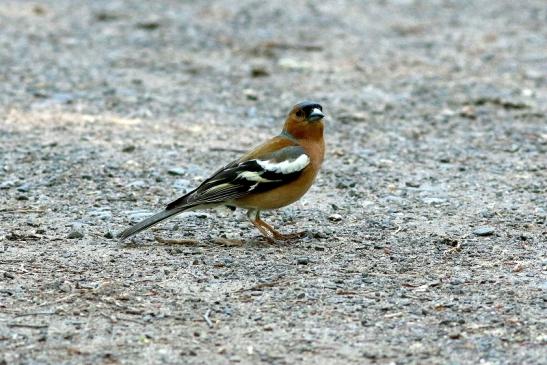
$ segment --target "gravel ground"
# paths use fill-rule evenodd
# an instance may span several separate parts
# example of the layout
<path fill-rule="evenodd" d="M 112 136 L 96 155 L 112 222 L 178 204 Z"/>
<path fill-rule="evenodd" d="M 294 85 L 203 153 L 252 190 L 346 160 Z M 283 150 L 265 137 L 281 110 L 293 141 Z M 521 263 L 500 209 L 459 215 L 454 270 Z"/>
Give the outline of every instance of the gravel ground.
<path fill-rule="evenodd" d="M 546 280 L 547 202 L 547 8 L 544 1 L 423 1 L 399 0 L 320 2 L 304 1 L 136 1 L 1 0 L 0 17 L 0 364 L 227 364 L 381 364 L 432 363 L 539 364 L 547 359 Z M 246 221 L 243 212 L 211 211 L 187 213 L 122 245 L 111 236 L 191 188 L 217 168 L 261 140 L 278 133 L 287 110 L 300 99 L 320 100 L 326 113 L 328 154 L 317 183 L 299 203 L 264 216 L 285 231 L 308 230 L 308 237 L 286 244 L 268 245 Z M 200 240 L 195 245 L 160 245 L 152 235 Z M 244 246 L 226 247 L 214 242 L 217 237 L 244 237 Z"/>

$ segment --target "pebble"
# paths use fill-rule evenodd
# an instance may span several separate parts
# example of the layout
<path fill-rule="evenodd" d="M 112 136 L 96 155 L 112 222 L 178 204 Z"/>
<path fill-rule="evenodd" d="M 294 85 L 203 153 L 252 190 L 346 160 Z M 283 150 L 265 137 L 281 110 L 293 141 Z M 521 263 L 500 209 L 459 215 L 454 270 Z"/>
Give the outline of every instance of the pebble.
<path fill-rule="evenodd" d="M 253 66 L 250 73 L 251 75 L 251 77 L 265 77 L 270 75 L 270 74 L 266 68 L 262 66 Z"/>
<path fill-rule="evenodd" d="M 73 289 L 71 284 L 67 281 L 63 281 L 60 283 L 58 283 L 58 288 L 61 292 L 68 293 L 72 292 Z"/>
<path fill-rule="evenodd" d="M 493 227 L 489 226 L 481 226 L 483 227 L 479 227 L 473 231 L 473 235 L 474 234 L 478 236 L 489 236 L 494 234 L 495 230 Z"/>
<path fill-rule="evenodd" d="M 480 212 L 480 215 L 485 218 L 492 218 L 496 215 L 495 214 L 493 211 L 486 209 L 485 209 Z"/>
<path fill-rule="evenodd" d="M 307 257 L 299 257 L 301 258 L 297 258 L 297 264 L 302 265 L 307 265 L 310 261 L 311 260 Z"/>
<path fill-rule="evenodd" d="M 123 146 L 122 152 L 129 153 L 134 152 L 136 148 L 134 145 L 128 145 L 124 147 Z"/>
<path fill-rule="evenodd" d="M 151 20 L 147 21 L 143 21 L 136 24 L 136 27 L 140 29 L 148 31 L 152 31 L 158 29 L 161 25 L 162 24 L 158 21 L 154 20 Z"/>
<path fill-rule="evenodd" d="M 403 198 L 395 195 L 388 195 L 381 199 L 384 201 L 388 204 L 392 203 L 398 205 L 406 205 L 407 201 Z"/>
<path fill-rule="evenodd" d="M 467 105 L 463 107 L 462 107 L 459 114 L 463 117 L 471 119 L 475 119 L 476 117 L 476 112 L 474 107 Z"/>
<path fill-rule="evenodd" d="M 324 231 L 315 230 L 309 233 L 313 238 L 317 238 L 322 239 L 320 238 L 325 238 L 329 237 L 327 235 Z"/>
<path fill-rule="evenodd" d="M 168 171 L 168 174 L 177 176 L 184 175 L 184 173 L 187 171 L 184 168 L 176 167 L 172 168 L 171 167 Z"/>
<path fill-rule="evenodd" d="M 342 215 L 335 213 L 336 214 L 331 214 L 328 218 L 330 221 L 337 222 L 341 221 L 343 219 Z"/>
<path fill-rule="evenodd" d="M 408 181 L 406 183 L 405 181 L 405 185 L 408 187 L 417 188 L 419 188 L 421 184 L 419 182 L 413 181 Z"/>
<path fill-rule="evenodd" d="M 114 238 L 114 234 L 112 232 L 108 231 L 104 234 L 104 237 L 108 239 L 112 239 Z"/>
<path fill-rule="evenodd" d="M 17 191 L 22 192 L 28 192 L 30 189 L 30 184 L 26 183 L 25 183 L 21 184 L 21 185 L 17 187 Z"/>
<path fill-rule="evenodd" d="M 1 183 L 0 184 L 0 189 L 8 189 L 14 187 L 17 183 L 17 181 L 15 180 L 8 180 Z"/>
<path fill-rule="evenodd" d="M 74 230 L 71 230 L 67 237 L 69 239 L 79 239 L 84 237 L 84 233 L 82 231 L 73 229 Z"/>
<path fill-rule="evenodd" d="M 434 197 L 425 197 L 427 198 L 423 198 L 422 201 L 427 204 L 432 205 L 442 204 L 446 202 L 446 199 Z"/>
<path fill-rule="evenodd" d="M 137 188 L 135 189 L 143 188 L 147 187 L 147 185 L 145 181 L 143 180 L 138 180 L 130 182 L 127 186 L 131 188 Z"/>
<path fill-rule="evenodd" d="M 102 207 L 100 208 L 94 209 L 89 212 L 89 213 L 91 217 L 95 217 L 102 220 L 108 220 L 112 218 L 112 214 L 108 207 Z"/>
<path fill-rule="evenodd" d="M 243 92 L 247 99 L 250 100 L 258 100 L 258 95 L 256 91 L 252 89 L 245 89 Z"/>
<path fill-rule="evenodd" d="M 310 62 L 302 60 L 299 60 L 291 58 L 282 58 L 278 61 L 278 65 L 282 68 L 290 70 L 309 70 L 313 68 L 313 64 Z"/>

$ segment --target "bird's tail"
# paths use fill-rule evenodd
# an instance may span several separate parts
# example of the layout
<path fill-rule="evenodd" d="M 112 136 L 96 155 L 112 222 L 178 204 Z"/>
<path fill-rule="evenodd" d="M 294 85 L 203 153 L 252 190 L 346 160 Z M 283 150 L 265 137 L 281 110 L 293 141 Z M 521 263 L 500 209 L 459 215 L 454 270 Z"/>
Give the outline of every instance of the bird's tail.
<path fill-rule="evenodd" d="M 189 210 L 195 206 L 190 205 L 185 206 L 181 206 L 171 209 L 167 209 L 147 218 L 118 234 L 118 238 L 122 241 L 131 236 L 140 232 L 161 222 L 169 218 L 186 210 Z"/>

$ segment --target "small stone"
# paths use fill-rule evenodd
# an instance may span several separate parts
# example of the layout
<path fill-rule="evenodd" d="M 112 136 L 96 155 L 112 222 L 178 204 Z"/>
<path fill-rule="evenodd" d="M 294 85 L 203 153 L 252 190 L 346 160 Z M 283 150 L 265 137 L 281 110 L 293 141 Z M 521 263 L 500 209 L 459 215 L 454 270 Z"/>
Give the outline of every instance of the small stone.
<path fill-rule="evenodd" d="M 313 64 L 311 62 L 289 58 L 283 58 L 278 61 L 278 65 L 282 68 L 290 70 L 309 70 L 313 68 Z"/>
<path fill-rule="evenodd" d="M 343 219 L 342 215 L 335 213 L 336 214 L 331 214 L 328 218 L 330 221 L 337 222 L 341 221 Z"/>
<path fill-rule="evenodd" d="M 363 352 L 362 356 L 368 359 L 372 359 L 374 360 L 379 358 L 379 355 L 377 353 L 370 351 L 367 351 Z"/>
<path fill-rule="evenodd" d="M 1 183 L 0 184 L 0 189 L 8 189 L 13 187 L 16 186 L 17 182 L 18 181 L 12 180 L 7 180 L 9 181 L 5 181 Z"/>
<path fill-rule="evenodd" d="M 419 182 L 413 181 L 408 181 L 406 183 L 405 181 L 405 185 L 408 187 L 417 188 L 419 188 L 421 184 Z"/>
<path fill-rule="evenodd" d="M 112 218 L 112 214 L 108 207 L 99 207 L 101 208 L 94 209 L 89 212 L 89 216 L 95 217 L 102 220 L 108 220 Z"/>
<path fill-rule="evenodd" d="M 118 19 L 120 17 L 116 14 L 111 13 L 104 11 L 102 11 L 95 14 L 94 15 L 95 19 L 98 21 L 104 22 L 111 21 Z"/>
<path fill-rule="evenodd" d="M 183 168 L 177 167 L 173 167 L 175 168 L 171 168 L 168 170 L 168 174 L 176 176 L 185 175 L 183 174 L 187 171 Z"/>
<path fill-rule="evenodd" d="M 134 152 L 136 148 L 134 145 L 128 145 L 122 148 L 122 152 L 129 153 Z"/>
<path fill-rule="evenodd" d="M 150 21 L 145 21 L 137 23 L 136 26 L 137 28 L 150 31 L 158 29 L 161 25 L 159 21 L 152 20 Z"/>
<path fill-rule="evenodd" d="M 70 239 L 79 239 L 84 237 L 84 233 L 78 230 L 73 230 L 68 234 L 67 238 Z"/>
<path fill-rule="evenodd" d="M 484 227 L 480 227 L 474 230 L 473 233 L 474 234 L 478 236 L 489 236 L 494 234 L 495 230 L 495 228 L 488 226 L 482 226 Z"/>
<path fill-rule="evenodd" d="M 495 214 L 493 211 L 486 209 L 485 209 L 480 212 L 480 215 L 485 218 L 492 218 L 496 215 Z"/>
<path fill-rule="evenodd" d="M 109 231 L 107 231 L 104 235 L 105 238 L 109 239 L 113 239 L 114 237 L 113 233 Z"/>
<path fill-rule="evenodd" d="M 441 115 L 445 117 L 451 117 L 455 115 L 456 114 L 452 109 L 446 108 L 441 111 Z"/>
<path fill-rule="evenodd" d="M 307 257 L 301 257 L 297 259 L 297 264 L 302 265 L 307 265 L 310 261 L 311 260 Z"/>
<path fill-rule="evenodd" d="M 475 119 L 476 117 L 476 112 L 474 107 L 468 105 L 463 107 L 462 107 L 460 111 L 460 115 L 463 117 L 471 119 Z"/>
<path fill-rule="evenodd" d="M 448 337 L 451 339 L 457 339 L 461 338 L 461 333 L 458 331 L 451 331 L 450 333 L 449 331 Z"/>
<path fill-rule="evenodd" d="M 319 239 L 323 238 L 327 238 L 328 237 L 326 233 L 324 231 L 320 230 L 314 230 L 309 233 L 310 236 L 314 238 L 319 238 Z"/>
<path fill-rule="evenodd" d="M 130 188 L 139 189 L 141 189 L 146 188 L 147 186 L 146 182 L 143 180 L 138 180 L 130 182 L 127 186 Z"/>
<path fill-rule="evenodd" d="M 262 66 L 253 66 L 250 73 L 251 75 L 251 77 L 265 77 L 270 75 L 270 74 L 266 68 Z"/>
<path fill-rule="evenodd" d="M 39 5 L 34 5 L 32 9 L 33 13 L 41 16 L 46 14 L 46 12 L 45 8 Z"/>
<path fill-rule="evenodd" d="M 72 292 L 73 288 L 69 281 L 63 281 L 59 283 L 58 284 L 58 288 L 61 292 L 68 293 Z"/>
<path fill-rule="evenodd" d="M 442 204 L 446 202 L 446 199 L 435 197 L 427 197 L 422 199 L 423 202 L 430 205 L 435 205 Z"/>
<path fill-rule="evenodd" d="M 250 100 L 258 100 L 258 95 L 256 91 L 252 89 L 245 89 L 243 92 L 247 99 Z"/>
<path fill-rule="evenodd" d="M 17 187 L 17 191 L 22 192 L 28 192 L 30 189 L 30 184 L 26 183 L 25 183 L 21 184 L 21 185 Z"/>

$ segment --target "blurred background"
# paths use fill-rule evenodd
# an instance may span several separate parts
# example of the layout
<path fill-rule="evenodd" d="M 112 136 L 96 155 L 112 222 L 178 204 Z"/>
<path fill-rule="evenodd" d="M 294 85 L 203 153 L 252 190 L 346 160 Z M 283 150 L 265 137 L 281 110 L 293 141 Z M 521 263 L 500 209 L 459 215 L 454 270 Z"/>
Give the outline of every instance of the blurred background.
<path fill-rule="evenodd" d="M 86 362 L 225 363 L 367 363 L 433 362 L 539 363 L 545 356 L 544 275 L 546 203 L 547 95 L 547 3 L 543 0 L 509 1 L 392 0 L 350 1 L 142 1 L 0 0 L 0 279 L 0 357 L 0 363 L 60 363 L 75 359 Z M 156 210 L 253 145 L 279 132 L 289 107 L 304 98 L 321 102 L 327 115 L 327 159 L 316 185 L 299 204 L 266 215 L 268 220 L 289 230 L 309 230 L 309 238 L 284 247 L 263 246 L 242 215 L 211 212 L 185 215 L 156 229 L 156 234 L 200 238 L 202 245 L 178 248 L 158 246 L 148 232 L 127 248 L 111 239 L 116 232 Z M 250 242 L 243 248 L 218 247 L 213 238 L 242 236 Z"/>

